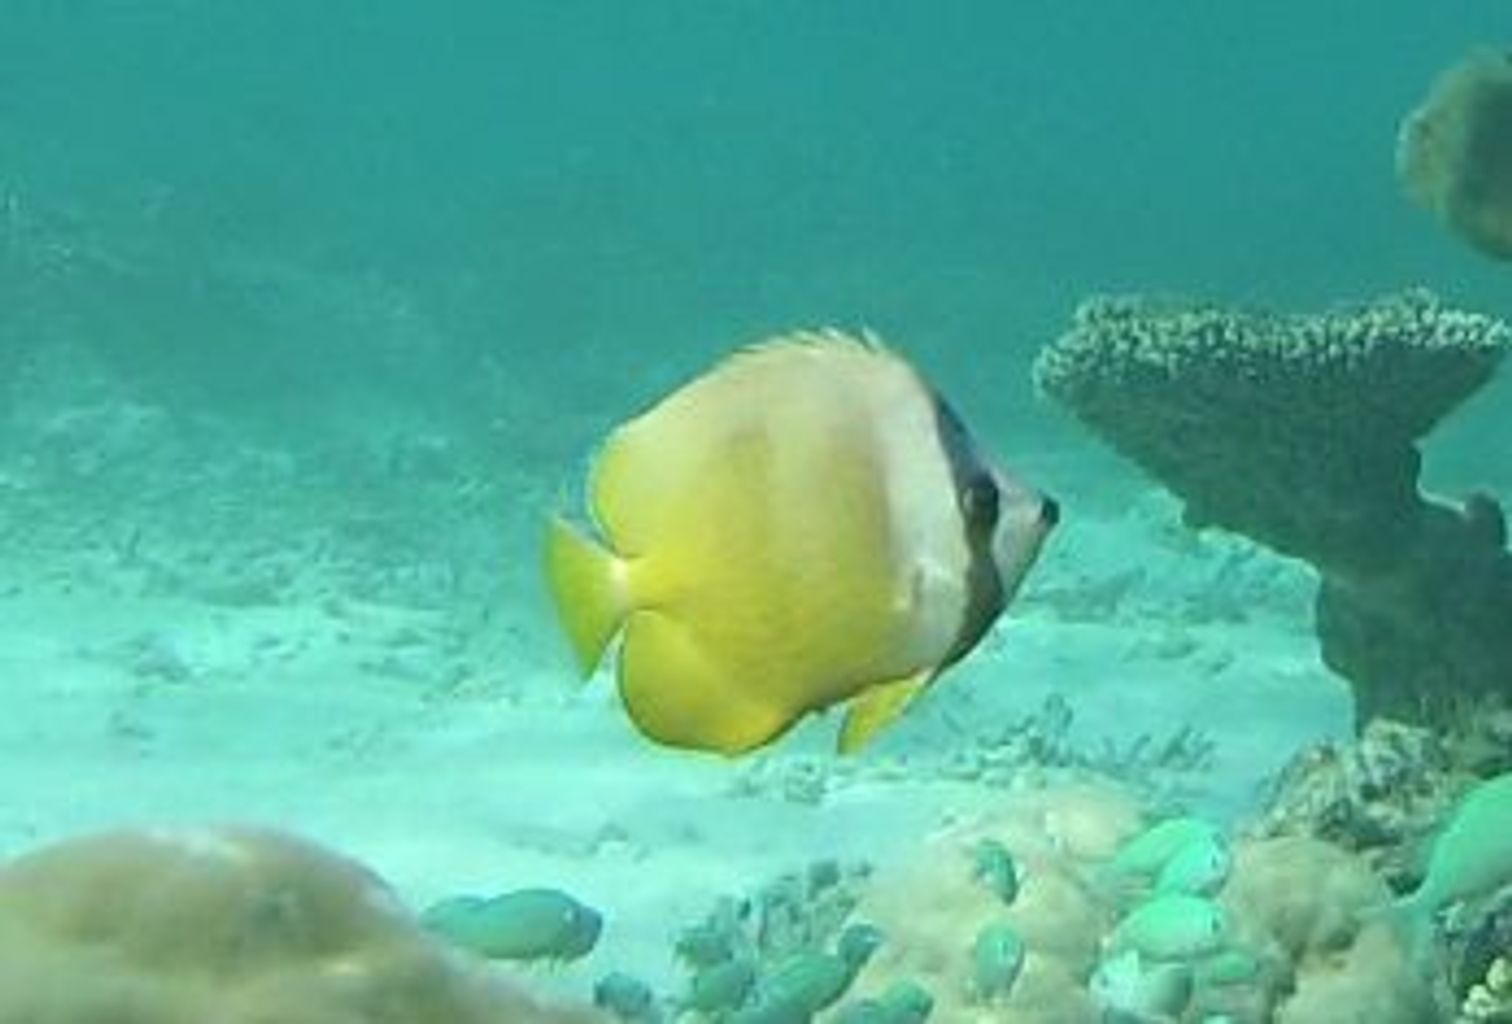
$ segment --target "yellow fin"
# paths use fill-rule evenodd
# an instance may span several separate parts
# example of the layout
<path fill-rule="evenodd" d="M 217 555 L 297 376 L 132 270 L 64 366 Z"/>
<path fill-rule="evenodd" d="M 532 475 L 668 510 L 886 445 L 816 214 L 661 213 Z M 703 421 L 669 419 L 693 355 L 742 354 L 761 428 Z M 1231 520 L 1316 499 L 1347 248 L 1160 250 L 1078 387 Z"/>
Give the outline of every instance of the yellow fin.
<path fill-rule="evenodd" d="M 875 685 L 862 692 L 849 706 L 838 739 L 838 751 L 842 754 L 855 754 L 880 731 L 897 718 L 920 692 L 927 687 L 934 675 L 934 670 L 930 669 L 902 679 Z"/>
<path fill-rule="evenodd" d="M 594 672 L 608 644 L 623 622 L 629 610 L 628 596 L 621 582 L 622 570 L 614 555 L 557 517 L 549 521 L 545 549 L 545 562 L 548 585 L 559 617 L 585 677 Z"/>
<path fill-rule="evenodd" d="M 630 717 L 642 733 L 660 743 L 733 755 L 750 751 L 777 738 L 790 727 L 800 713 L 758 698 L 750 685 L 712 657 L 698 643 L 693 632 L 667 614 L 649 611 L 636 614 L 628 625 L 620 660 L 620 691 Z"/>

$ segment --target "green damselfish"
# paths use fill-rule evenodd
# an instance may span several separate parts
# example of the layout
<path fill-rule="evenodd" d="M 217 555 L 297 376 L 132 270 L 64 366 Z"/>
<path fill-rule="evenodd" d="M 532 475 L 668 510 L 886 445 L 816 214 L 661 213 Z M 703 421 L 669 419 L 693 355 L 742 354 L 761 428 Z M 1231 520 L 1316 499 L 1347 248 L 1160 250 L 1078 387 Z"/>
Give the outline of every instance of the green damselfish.
<path fill-rule="evenodd" d="M 972 947 L 972 972 L 970 987 L 973 1000 L 979 1003 L 992 1003 L 1008 998 L 1023 968 L 1027 952 L 1024 940 L 1012 926 L 1003 921 L 984 926 L 978 933 Z"/>
<path fill-rule="evenodd" d="M 453 944 L 490 959 L 517 961 L 547 960 L 565 962 L 582 958 L 595 947 L 602 928 L 602 915 L 559 890 L 543 888 L 524 889 L 489 898 L 466 895 L 444 899 L 425 910 L 420 917 L 422 926 Z"/>
<path fill-rule="evenodd" d="M 901 979 L 895 982 L 878 996 L 859 1000 L 839 1009 L 834 1016 L 833 1024 L 925 1024 L 933 1011 L 934 1000 L 931 994 L 916 982 Z"/>
<path fill-rule="evenodd" d="M 1158 895 L 1136 907 L 1118 923 L 1111 936 L 1109 945 L 1112 952 L 1134 950 L 1151 960 L 1193 959 L 1215 953 L 1223 944 L 1227 933 L 1227 920 L 1224 910 L 1211 899 L 1185 894 Z"/>
<path fill-rule="evenodd" d="M 1184 816 L 1166 819 L 1148 828 L 1124 843 L 1107 866 L 1107 870 L 1116 875 L 1151 877 L 1156 875 L 1183 849 L 1195 843 L 1222 840 L 1221 832 L 1215 825 L 1202 819 Z"/>
<path fill-rule="evenodd" d="M 1193 895 L 1212 896 L 1222 889 L 1232 869 L 1233 859 L 1227 843 L 1221 836 L 1212 835 L 1197 839 L 1180 848 L 1159 870 L 1154 887 L 1157 893 L 1185 893 Z"/>
<path fill-rule="evenodd" d="M 1432 937 L 1434 916 L 1446 906 L 1492 892 L 1512 882 L 1512 773 L 1506 773 L 1481 782 L 1462 797 L 1433 843 L 1424 879 L 1416 890 L 1394 904 L 1391 911 L 1408 935 L 1414 955 L 1421 960 Z"/>
<path fill-rule="evenodd" d="M 815 1015 L 834 1004 L 842 997 L 883 940 L 880 930 L 868 924 L 856 924 L 847 927 L 841 934 L 834 952 L 811 951 L 795 955 L 778 966 L 770 976 L 761 979 L 759 996 L 755 1004 L 728 1017 L 730 1024 L 806 1024 Z"/>

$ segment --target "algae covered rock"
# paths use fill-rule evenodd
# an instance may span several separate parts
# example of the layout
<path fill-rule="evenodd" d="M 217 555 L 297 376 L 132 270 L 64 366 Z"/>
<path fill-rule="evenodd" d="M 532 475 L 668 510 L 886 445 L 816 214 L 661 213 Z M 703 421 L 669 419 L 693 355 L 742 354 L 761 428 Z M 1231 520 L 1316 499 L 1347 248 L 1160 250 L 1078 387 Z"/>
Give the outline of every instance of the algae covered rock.
<path fill-rule="evenodd" d="M 1360 856 L 1386 882 L 1401 890 L 1411 885 L 1422 869 L 1420 845 L 1429 837 L 1460 791 L 1468 784 L 1466 773 L 1456 768 L 1450 745 L 1432 730 L 1379 719 L 1368 724 L 1357 737 L 1347 741 L 1326 741 L 1300 752 L 1281 771 L 1265 808 L 1247 827 L 1254 837 L 1292 836 L 1319 839 Z"/>
<path fill-rule="evenodd" d="M 1512 259 L 1512 53 L 1485 47 L 1474 52 L 1439 76 L 1424 101 L 1403 120 L 1398 137 L 1397 170 L 1404 187 L 1411 197 L 1438 217 L 1448 228 L 1483 253 L 1499 259 Z"/>

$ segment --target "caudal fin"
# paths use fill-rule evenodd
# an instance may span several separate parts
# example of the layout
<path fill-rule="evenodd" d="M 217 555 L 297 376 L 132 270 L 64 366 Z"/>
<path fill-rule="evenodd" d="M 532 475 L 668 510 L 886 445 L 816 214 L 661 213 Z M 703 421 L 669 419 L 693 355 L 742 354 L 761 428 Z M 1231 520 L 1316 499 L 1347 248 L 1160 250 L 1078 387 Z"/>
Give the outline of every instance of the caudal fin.
<path fill-rule="evenodd" d="M 623 584 L 621 568 L 613 554 L 591 540 L 559 518 L 554 517 L 549 521 L 545 549 L 545 565 L 548 584 L 558 615 L 585 677 L 594 673 L 610 641 L 620 627 L 629 609 Z"/>

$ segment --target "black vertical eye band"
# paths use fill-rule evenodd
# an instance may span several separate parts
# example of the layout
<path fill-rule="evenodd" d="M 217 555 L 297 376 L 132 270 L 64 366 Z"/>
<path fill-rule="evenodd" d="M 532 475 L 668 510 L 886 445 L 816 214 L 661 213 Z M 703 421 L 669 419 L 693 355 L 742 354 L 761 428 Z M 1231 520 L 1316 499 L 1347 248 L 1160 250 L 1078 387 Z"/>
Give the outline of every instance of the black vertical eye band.
<path fill-rule="evenodd" d="M 1001 512 L 1001 495 L 993 476 L 959 418 L 943 399 L 935 395 L 936 421 L 942 448 L 949 464 L 955 496 L 962 513 L 962 527 L 970 554 L 966 583 L 968 606 L 945 664 L 953 663 L 971 650 L 1002 611 L 1006 603 L 1006 595 L 992 552 L 992 542 Z"/>

